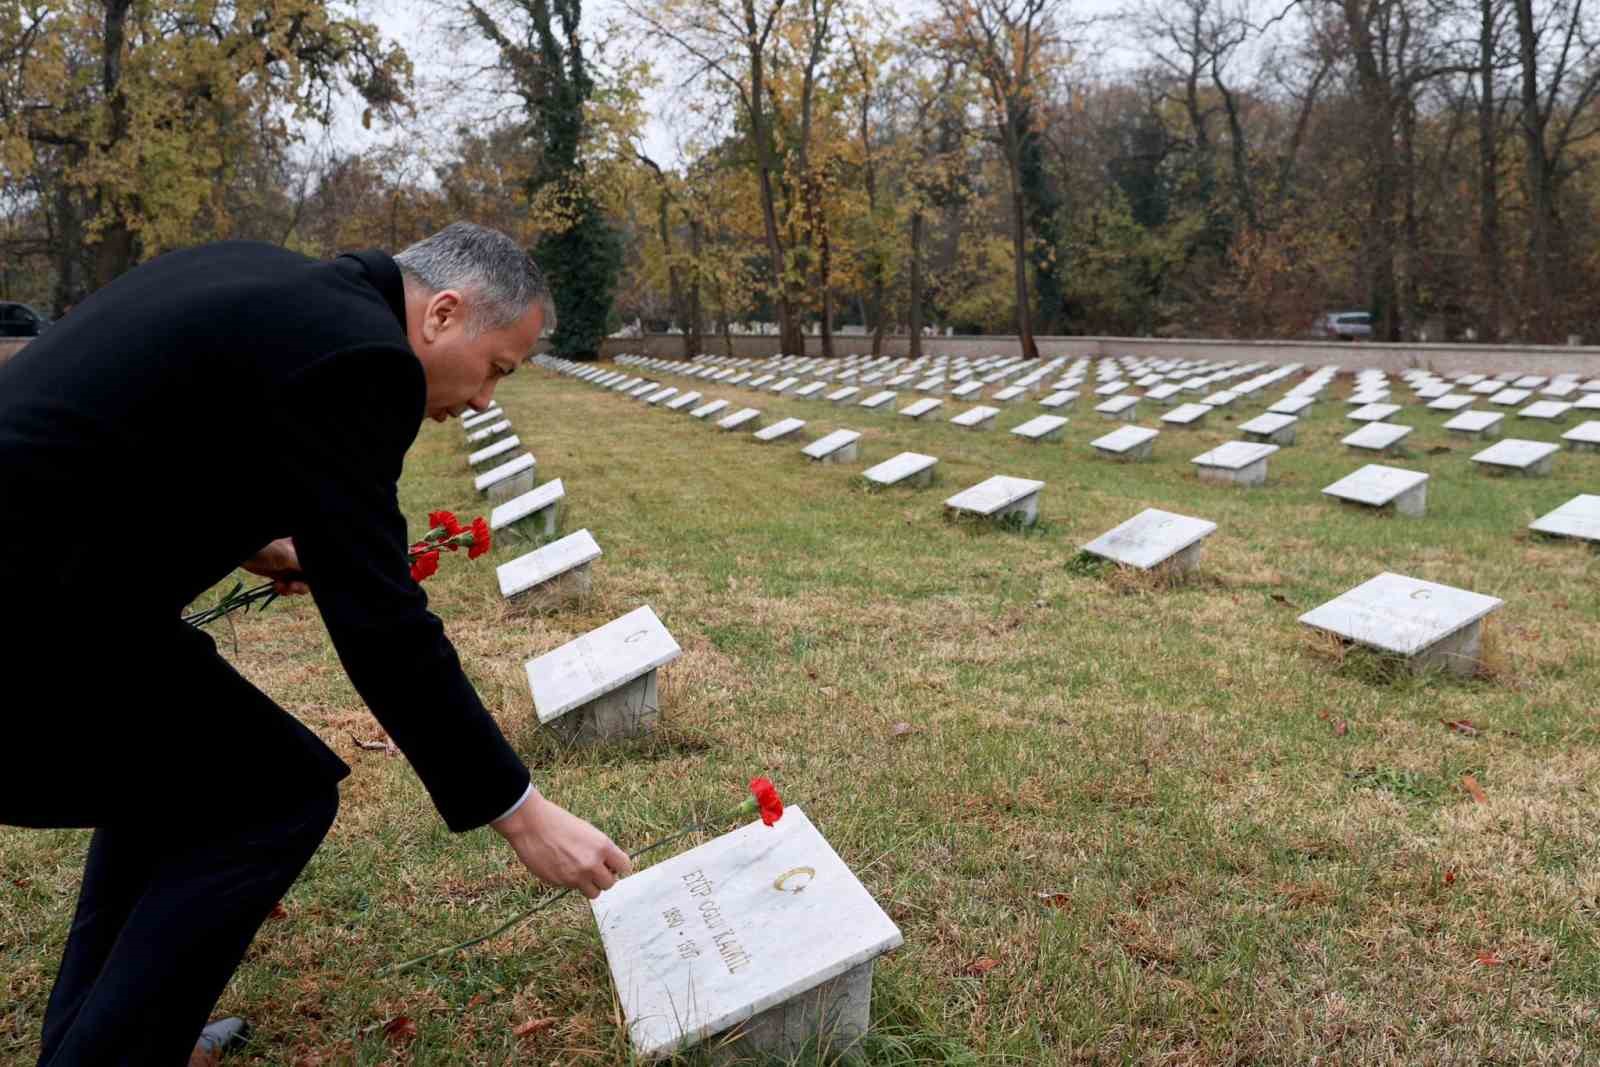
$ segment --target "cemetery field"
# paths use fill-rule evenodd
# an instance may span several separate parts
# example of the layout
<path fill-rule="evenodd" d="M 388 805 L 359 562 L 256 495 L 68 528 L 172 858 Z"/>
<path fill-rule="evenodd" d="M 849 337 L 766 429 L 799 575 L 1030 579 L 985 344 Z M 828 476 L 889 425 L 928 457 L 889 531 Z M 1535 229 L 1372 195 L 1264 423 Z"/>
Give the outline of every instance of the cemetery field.
<path fill-rule="evenodd" d="M 1447 416 L 1411 403 L 1391 420 L 1415 427 L 1409 455 L 1390 460 L 1344 450 L 1346 378 L 1300 422 L 1299 443 L 1272 456 L 1266 486 L 1248 489 L 1199 482 L 1189 459 L 1229 440 L 1261 404 L 1213 412 L 1200 430 L 1163 429 L 1150 462 L 1119 464 L 1098 457 L 1087 443 L 1117 427 L 1079 399 L 1061 442 L 1028 444 L 1007 431 L 1040 411 L 1034 402 L 1003 406 L 996 430 L 976 431 L 894 415 L 912 393 L 880 413 L 696 382 L 705 396 L 809 421 L 802 434 L 769 444 L 528 366 L 496 393 L 544 479 L 565 481 L 564 533 L 587 527 L 603 549 L 586 602 L 538 616 L 504 610 L 492 569 L 534 546 L 506 536 L 488 559 L 449 558 L 426 586 L 472 677 L 546 793 L 634 848 L 739 802 L 749 777 L 763 773 L 812 820 L 904 932 L 905 946 L 877 961 L 869 1064 L 1385 1064 L 1580 1063 L 1600 1052 L 1600 555 L 1578 542 L 1534 539 L 1526 525 L 1579 493 L 1600 492 L 1600 454 L 1560 454 L 1549 478 L 1489 478 L 1467 458 L 1487 445 L 1442 431 Z M 590 909 L 574 896 L 489 944 L 407 974 L 377 977 L 383 966 L 486 931 L 544 896 L 492 833 L 448 834 L 404 760 L 370 746 L 382 735 L 346 680 L 308 597 L 211 629 L 233 661 L 353 766 L 331 836 L 263 932 L 219 1008 L 257 1026 L 245 1063 L 627 1063 L 628 1042 Z M 523 662 L 646 603 L 685 650 L 661 675 L 661 724 L 654 738 L 568 751 L 537 729 Z M 1306 630 L 1296 616 L 1387 570 L 1503 598 L 1486 623 L 1483 668 L 1474 679 L 1411 675 Z M 0 1064 L 31 1063 L 88 835 L 0 829 Z M 1179 585 L 1083 561 L 1078 547 L 1149 506 L 1215 521 L 1199 570 Z M 427 423 L 408 462 L 401 502 L 417 533 L 428 509 L 488 513 L 473 497 L 459 426 Z M 1425 517 L 1387 516 L 1335 504 L 1319 490 L 1370 461 L 1429 472 Z M 1037 527 L 1022 530 L 944 517 L 945 498 L 996 473 L 1045 481 Z M 859 472 L 906 449 L 940 457 L 933 486 L 868 490 Z M 859 463 L 810 464 L 800 446 L 839 427 L 863 431 Z M 1508 418 L 1505 435 L 1555 442 L 1564 429 Z M 1142 402 L 1138 425 L 1157 426 L 1163 409 Z"/>

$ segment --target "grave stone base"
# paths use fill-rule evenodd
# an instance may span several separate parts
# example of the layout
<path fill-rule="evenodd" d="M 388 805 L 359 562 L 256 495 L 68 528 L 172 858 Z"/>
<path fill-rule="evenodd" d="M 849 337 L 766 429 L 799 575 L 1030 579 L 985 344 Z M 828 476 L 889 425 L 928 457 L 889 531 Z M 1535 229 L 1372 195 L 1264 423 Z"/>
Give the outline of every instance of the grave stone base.
<path fill-rule="evenodd" d="M 1043 442 L 1060 442 L 1063 438 L 1064 431 L 1065 427 L 1063 426 L 1047 432 L 1041 435 L 1034 437 L 1024 439 L 1032 443 L 1037 444 Z"/>
<path fill-rule="evenodd" d="M 1136 406 L 1131 406 L 1117 412 L 1100 412 L 1103 418 L 1114 421 L 1132 422 L 1136 421 L 1137 415 L 1137 410 Z"/>
<path fill-rule="evenodd" d="M 514 498 L 535 488 L 535 468 L 530 468 L 488 487 L 486 491 L 486 498 L 491 503 L 500 503 Z"/>
<path fill-rule="evenodd" d="M 506 600 L 508 613 L 515 611 L 536 614 L 552 610 L 563 605 L 587 596 L 592 590 L 591 564 L 587 563 L 534 586 Z M 576 709 L 563 719 L 579 714 L 582 709 Z"/>
<path fill-rule="evenodd" d="M 1175 554 L 1154 567 L 1151 572 L 1164 577 L 1177 578 L 1187 575 L 1197 569 L 1203 554 L 1204 544 L 1203 539 Z"/>
<path fill-rule="evenodd" d="M 869 960 L 816 987 L 753 1016 L 728 1034 L 730 1041 L 714 1041 L 713 1063 L 726 1064 L 774 1058 L 781 1062 L 792 1062 L 809 1047 L 831 1062 L 836 1058 L 854 1058 L 852 1053 L 867 1031 L 870 1020 L 870 999 L 874 960 Z"/>
<path fill-rule="evenodd" d="M 1026 527 L 1032 526 L 1038 521 L 1039 493 L 1036 491 L 995 512 L 981 518 L 1000 524 L 1013 523 Z M 968 516 L 972 513 L 956 511 L 952 509 L 952 513 L 959 516 Z"/>
<path fill-rule="evenodd" d="M 934 468 L 929 467 L 893 484 L 897 486 L 904 486 L 919 488 L 931 486 L 933 480 Z"/>
<path fill-rule="evenodd" d="M 974 422 L 961 424 L 962 428 L 977 431 L 994 429 L 997 422 L 998 414 Z"/>
<path fill-rule="evenodd" d="M 815 461 L 824 464 L 843 464 L 852 463 L 857 460 L 859 452 L 859 440 L 835 450 Z"/>
<path fill-rule="evenodd" d="M 1551 472 L 1554 458 L 1559 453 L 1552 453 L 1525 467 L 1519 468 L 1498 464 L 1483 463 L 1477 464 L 1492 476 L 1503 477 L 1539 477 L 1548 476 Z"/>
<path fill-rule="evenodd" d="M 510 524 L 508 528 L 526 536 L 546 538 L 552 538 L 556 534 L 558 523 L 558 505 L 553 503 L 537 510 Z"/>
<path fill-rule="evenodd" d="M 1252 442 L 1276 444 L 1282 446 L 1291 446 L 1295 444 L 1296 438 L 1296 425 L 1290 424 L 1270 433 L 1253 433 L 1248 431 L 1244 431 L 1244 438 Z"/>
<path fill-rule="evenodd" d="M 1265 483 L 1267 476 L 1267 462 L 1264 458 L 1254 463 L 1235 469 L 1207 466 L 1197 467 L 1199 478 L 1205 481 L 1251 487 L 1261 486 Z"/>
<path fill-rule="evenodd" d="M 1465 430 L 1446 427 L 1453 434 L 1468 439 L 1498 439 L 1500 435 L 1500 425 L 1497 421 L 1494 425 L 1479 429 Z"/>
<path fill-rule="evenodd" d="M 1421 673 L 1432 670 L 1442 670 L 1457 676 L 1468 677 L 1476 672 L 1481 651 L 1482 623 L 1481 619 L 1458 630 L 1412 656 L 1407 664 L 1414 673 Z"/>
<path fill-rule="evenodd" d="M 1600 453 L 1600 442 L 1594 442 L 1574 441 L 1568 440 L 1567 445 L 1570 451 L 1579 452 Z"/>
<path fill-rule="evenodd" d="M 586 704 L 580 705 L 548 724 L 566 743 L 581 745 L 648 734 L 654 729 L 659 713 L 656 670 L 651 670 L 643 676 Z"/>

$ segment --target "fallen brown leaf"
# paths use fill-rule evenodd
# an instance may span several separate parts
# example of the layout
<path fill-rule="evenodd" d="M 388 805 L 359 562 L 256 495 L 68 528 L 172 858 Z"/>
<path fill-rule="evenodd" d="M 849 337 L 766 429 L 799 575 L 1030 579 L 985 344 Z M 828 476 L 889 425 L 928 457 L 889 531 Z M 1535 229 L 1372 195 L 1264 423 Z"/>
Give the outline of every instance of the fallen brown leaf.
<path fill-rule="evenodd" d="M 390 756 L 398 755 L 398 750 L 394 744 L 386 739 L 379 739 L 371 741 L 364 741 L 351 734 L 351 740 L 358 749 L 369 751 L 378 751 Z"/>
<path fill-rule="evenodd" d="M 1505 963 L 1497 954 L 1491 951 L 1479 951 L 1476 956 L 1476 963 L 1482 966 L 1500 966 Z"/>
<path fill-rule="evenodd" d="M 268 920 L 282 920 L 287 919 L 289 914 L 281 901 L 274 904 L 268 916 Z"/>
<path fill-rule="evenodd" d="M 917 729 L 908 722 L 897 722 L 891 726 L 891 736 L 896 737 L 903 737 L 913 732 Z"/>
<path fill-rule="evenodd" d="M 470 1011 L 489 1001 L 489 996 L 485 993 L 477 993 L 466 1004 L 464 1010 Z"/>
<path fill-rule="evenodd" d="M 1047 892 L 1039 892 L 1037 896 L 1043 906 L 1058 908 L 1065 908 L 1070 902 L 1070 896 L 1063 892 Z"/>
<path fill-rule="evenodd" d="M 962 971 L 966 975 L 972 977 L 982 977 L 1000 965 L 999 961 L 988 957 L 981 957 L 970 964 Z"/>
<path fill-rule="evenodd" d="M 1469 721 L 1464 719 L 1454 720 L 1447 720 L 1441 719 L 1440 722 L 1449 730 L 1470 737 L 1476 737 L 1481 734 L 1481 730 Z"/>
<path fill-rule="evenodd" d="M 1447 869 L 1443 874 L 1443 881 L 1445 885 L 1453 885 L 1456 879 L 1456 873 L 1454 869 Z"/>
<path fill-rule="evenodd" d="M 526 1021 L 513 1029 L 513 1035 L 520 1039 L 539 1034 L 552 1029 L 558 1020 L 554 1016 Z"/>
<path fill-rule="evenodd" d="M 1273 593 L 1269 595 L 1273 601 L 1286 606 L 1293 606 L 1286 596 L 1278 593 Z"/>
<path fill-rule="evenodd" d="M 1462 777 L 1462 787 L 1470 794 L 1476 803 L 1488 803 L 1488 798 L 1485 792 L 1477 781 L 1474 775 L 1469 774 Z"/>
<path fill-rule="evenodd" d="M 412 1018 L 403 1016 L 397 1016 L 385 1023 L 383 1029 L 386 1037 L 392 1040 L 408 1040 L 417 1037 L 417 1026 Z"/>

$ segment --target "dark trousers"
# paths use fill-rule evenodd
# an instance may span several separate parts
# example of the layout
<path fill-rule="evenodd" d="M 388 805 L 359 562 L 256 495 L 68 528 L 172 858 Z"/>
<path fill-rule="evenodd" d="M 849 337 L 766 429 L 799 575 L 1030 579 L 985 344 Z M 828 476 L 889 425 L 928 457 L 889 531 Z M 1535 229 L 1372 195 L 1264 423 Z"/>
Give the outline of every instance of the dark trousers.
<path fill-rule="evenodd" d="M 349 769 L 307 729 L 248 683 L 217 655 L 212 642 L 185 627 L 116 657 L 112 668 L 91 674 L 61 661 L 59 648 L 45 645 L 0 666 L 22 681 L 7 727 L 17 755 L 0 778 L 0 825 L 94 828 L 75 914 L 44 1022 L 40 1064 L 52 1067 L 183 1067 L 209 1014 L 264 920 L 315 852 L 337 813 L 339 780 Z"/>
<path fill-rule="evenodd" d="M 40 1067 L 122 1066 L 182 1067 L 203 1025 L 265 918 L 317 849 L 337 813 L 338 790 L 323 784 L 278 815 L 187 840 L 167 827 L 106 827 L 94 832 L 71 930 L 44 1021 Z"/>

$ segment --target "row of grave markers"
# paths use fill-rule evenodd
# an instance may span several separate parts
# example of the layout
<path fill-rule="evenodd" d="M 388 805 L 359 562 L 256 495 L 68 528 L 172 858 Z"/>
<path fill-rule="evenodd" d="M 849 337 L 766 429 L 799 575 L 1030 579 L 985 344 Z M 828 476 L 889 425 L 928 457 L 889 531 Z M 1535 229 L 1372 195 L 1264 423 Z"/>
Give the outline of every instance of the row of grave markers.
<path fill-rule="evenodd" d="M 661 1059 L 718 1036 L 719 1051 L 791 1059 L 809 1044 L 847 1051 L 863 1037 L 869 1024 L 873 961 L 904 942 L 900 931 L 798 806 L 791 804 L 772 828 L 754 822 L 622 880 L 591 903 L 634 1050 L 642 1059 Z M 524 664 L 539 723 L 570 743 L 584 744 L 637 735 L 653 729 L 659 713 L 657 672 L 683 652 L 648 604 Z M 462 421 L 476 491 L 493 503 L 491 529 L 554 539 L 565 491 L 561 479 L 535 485 L 536 463 L 497 406 Z M 503 599 L 520 609 L 548 610 L 589 593 L 600 547 L 587 529 L 579 529 L 496 568 Z"/>
<path fill-rule="evenodd" d="M 1441 666 L 1459 673 L 1475 670 L 1480 620 L 1501 603 L 1495 598 L 1386 572 L 1299 618 L 1302 623 L 1408 659 L 1418 670 Z M 624 366 L 678 373 L 798 396 L 820 397 L 829 377 L 878 381 L 933 392 L 955 380 L 968 398 L 1020 374 L 1015 385 L 1003 385 L 994 398 L 1007 403 L 1010 390 L 1045 392 L 1040 405 L 1065 406 L 1077 397 L 1086 379 L 1088 361 L 1052 361 L 1027 371 L 1016 359 L 941 369 L 941 375 L 922 375 L 932 367 L 892 366 L 893 360 L 857 361 L 855 367 L 799 359 L 674 361 L 621 356 Z M 1229 406 L 1303 369 L 1297 365 L 1264 372 L 1262 365 L 1195 364 L 1172 360 L 1165 365 L 1111 359 L 1098 364 L 1096 395 L 1109 397 L 1095 409 L 1110 418 L 1124 418 L 1138 402 L 1125 376 L 1159 403 L 1235 379 L 1246 379 L 1172 411 L 1162 420 L 1173 425 L 1199 425 L 1210 411 Z M 1252 486 L 1264 482 L 1266 458 L 1293 438 L 1295 421 L 1332 383 L 1338 367 L 1317 368 L 1259 416 L 1238 427 L 1251 440 L 1227 443 L 1195 459 L 1201 477 Z M 1183 572 L 1197 564 L 1203 540 L 1217 528 L 1206 520 L 1149 509 L 1082 548 L 1123 565 Z M 1425 512 L 1427 474 L 1371 463 L 1325 488 L 1323 494 L 1349 503 L 1419 516 Z M 998 475 L 945 501 L 951 510 L 1034 521 L 1041 482 Z M 1389 384 L 1382 372 L 1362 372 L 1350 401 L 1352 419 L 1365 425 L 1343 443 L 1357 449 L 1370 446 L 1373 426 L 1387 432 L 1398 405 L 1389 405 Z M 1531 525 L 1539 533 L 1600 543 L 1600 497 L 1580 495 Z M 680 394 L 676 387 L 624 372 L 551 360 L 552 368 L 656 404 Z M 1492 472 L 1549 473 L 1548 461 L 1560 448 L 1539 442 L 1503 441 L 1473 458 Z M 929 484 L 937 458 L 908 451 L 866 471 L 867 478 L 880 484 Z M 1582 382 L 1568 376 L 1548 383 L 1553 396 L 1582 395 L 1575 408 L 1600 407 L 1600 379 Z M 1125 458 L 1140 458 L 1160 431 L 1128 426 L 1108 435 Z M 854 461 L 860 432 L 841 429 L 805 449 L 813 459 L 842 452 Z M 1450 383 L 1426 372 L 1413 370 L 1402 376 L 1414 391 L 1438 400 L 1451 394 Z M 1510 388 L 1544 386 L 1542 379 L 1459 375 L 1453 381 L 1468 387 L 1492 382 L 1495 396 Z M 1058 439 L 1065 419 L 1025 422 L 1035 439 Z M 992 422 L 999 409 L 980 406 L 950 421 L 978 426 Z M 1574 451 L 1588 450 L 1593 423 L 1565 436 Z M 802 419 L 784 419 L 767 439 L 784 436 L 806 425 Z M 926 397 L 901 413 L 923 419 L 935 409 Z M 744 407 L 730 428 L 753 425 L 761 412 Z M 894 398 L 887 388 L 867 397 L 864 406 L 881 407 Z M 706 417 L 728 405 L 715 400 Z"/>

